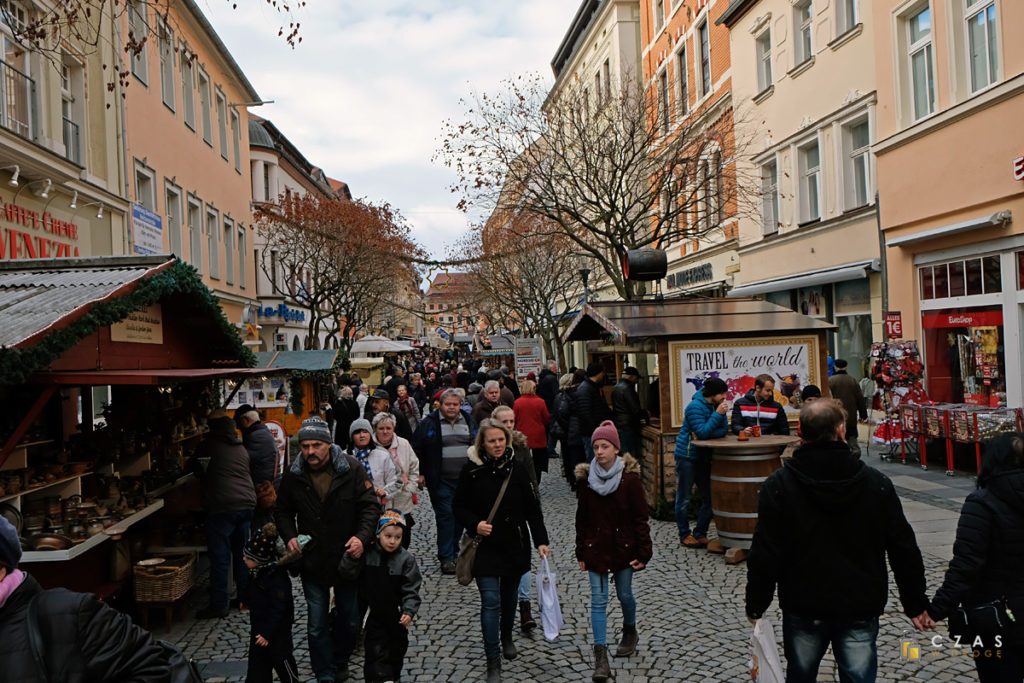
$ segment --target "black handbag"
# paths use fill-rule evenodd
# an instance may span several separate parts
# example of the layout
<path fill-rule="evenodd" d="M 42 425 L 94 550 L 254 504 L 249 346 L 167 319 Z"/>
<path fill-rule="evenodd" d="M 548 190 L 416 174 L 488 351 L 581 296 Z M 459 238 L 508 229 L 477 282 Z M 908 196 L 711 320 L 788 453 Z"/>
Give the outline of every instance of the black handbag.
<path fill-rule="evenodd" d="M 999 599 L 969 607 L 959 606 L 950 617 L 949 624 L 950 632 L 965 639 L 972 639 L 978 635 L 1004 634 L 1009 627 L 1015 620 L 1015 616 L 1008 606 L 1007 599 L 1004 597 Z"/>
<path fill-rule="evenodd" d="M 473 567 L 477 550 L 482 538 L 477 534 L 466 533 L 461 541 L 460 548 L 456 564 L 456 576 L 458 583 L 465 586 L 473 582 Z M 486 519 L 486 523 L 490 525 L 503 497 L 512 475 L 512 467 L 502 484 L 497 497 Z"/>

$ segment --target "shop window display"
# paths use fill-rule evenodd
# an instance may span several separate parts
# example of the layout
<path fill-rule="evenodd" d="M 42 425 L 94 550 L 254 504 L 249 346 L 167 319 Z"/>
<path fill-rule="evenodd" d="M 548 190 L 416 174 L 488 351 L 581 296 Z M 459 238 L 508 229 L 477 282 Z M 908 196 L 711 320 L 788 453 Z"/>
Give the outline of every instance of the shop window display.
<path fill-rule="evenodd" d="M 998 254 L 984 257 L 959 260 L 920 268 L 921 299 L 926 300 L 997 293 L 1002 291 L 1000 260 Z M 1018 269 L 1023 268 L 1022 254 L 1018 253 Z"/>
<path fill-rule="evenodd" d="M 1006 401 L 1004 334 L 1002 311 L 1000 307 L 929 310 L 922 314 L 929 394 L 935 401 L 993 407 L 1005 407 Z"/>

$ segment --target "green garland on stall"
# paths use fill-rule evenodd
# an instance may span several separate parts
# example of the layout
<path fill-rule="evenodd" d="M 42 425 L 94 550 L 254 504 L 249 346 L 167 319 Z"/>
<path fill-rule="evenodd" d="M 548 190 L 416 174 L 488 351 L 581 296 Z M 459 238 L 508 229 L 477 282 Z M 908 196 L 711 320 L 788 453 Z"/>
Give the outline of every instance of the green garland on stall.
<path fill-rule="evenodd" d="M 303 402 L 305 394 L 302 384 L 304 379 L 312 379 L 314 383 L 329 383 L 334 380 L 340 370 L 350 364 L 347 354 L 338 353 L 333 364 L 330 368 L 318 370 L 292 370 L 289 376 L 290 396 L 290 403 L 293 413 L 297 416 L 303 416 L 304 412 Z"/>
<path fill-rule="evenodd" d="M 24 348 L 0 347 L 0 385 L 15 385 L 24 383 L 30 375 L 47 367 L 81 340 L 101 328 L 124 320 L 130 313 L 175 295 L 189 296 L 201 311 L 213 317 L 226 342 L 221 350 L 238 358 L 244 367 L 253 367 L 256 363 L 255 356 L 243 343 L 236 329 L 225 317 L 216 298 L 203 282 L 193 266 L 177 261 L 170 268 L 141 280 L 132 292 L 110 301 L 96 303 L 81 317 L 69 325 L 46 336 L 33 346 Z"/>

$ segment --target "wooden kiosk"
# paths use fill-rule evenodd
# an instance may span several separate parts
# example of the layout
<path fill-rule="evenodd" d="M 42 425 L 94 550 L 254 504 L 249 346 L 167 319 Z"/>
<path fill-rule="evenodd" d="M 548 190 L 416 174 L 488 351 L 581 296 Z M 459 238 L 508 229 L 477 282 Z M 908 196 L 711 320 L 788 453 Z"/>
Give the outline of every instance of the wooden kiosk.
<path fill-rule="evenodd" d="M 796 420 L 801 387 L 816 383 L 828 396 L 826 334 L 834 325 L 764 301 L 746 298 L 676 299 L 631 302 L 585 303 L 564 334 L 565 341 L 587 341 L 587 360 L 604 362 L 610 387 L 621 373 L 624 356 L 642 372 L 640 399 L 652 416 L 641 436 L 643 479 L 649 503 L 663 515 L 671 515 L 676 487 L 674 447 L 685 409 L 709 377 L 721 377 L 729 387 L 727 399 L 730 403 L 753 389 L 755 376 L 766 372 L 776 378 L 776 399 L 785 406 L 792 422 Z M 733 511 L 745 515 L 751 511 Z"/>

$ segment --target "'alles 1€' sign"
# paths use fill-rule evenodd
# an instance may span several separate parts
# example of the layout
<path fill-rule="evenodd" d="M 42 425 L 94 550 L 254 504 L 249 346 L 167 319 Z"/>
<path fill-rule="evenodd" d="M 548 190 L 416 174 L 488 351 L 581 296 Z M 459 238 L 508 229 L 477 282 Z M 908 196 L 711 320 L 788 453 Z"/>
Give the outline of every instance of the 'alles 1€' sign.
<path fill-rule="evenodd" d="M 305 312 L 290 308 L 281 302 L 276 308 L 271 306 L 262 306 L 257 310 L 260 316 L 266 318 L 272 318 L 277 317 L 285 321 L 296 322 L 305 322 Z"/>

